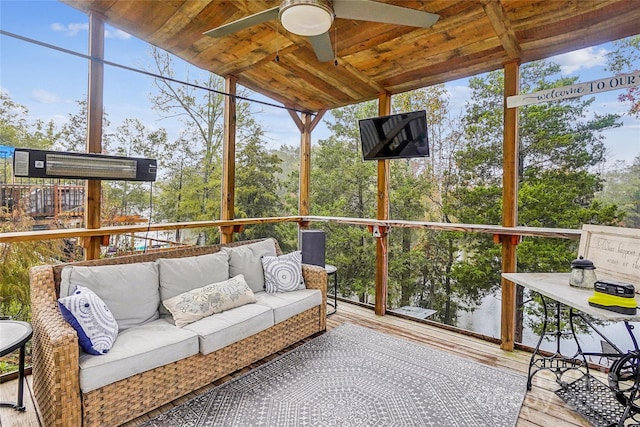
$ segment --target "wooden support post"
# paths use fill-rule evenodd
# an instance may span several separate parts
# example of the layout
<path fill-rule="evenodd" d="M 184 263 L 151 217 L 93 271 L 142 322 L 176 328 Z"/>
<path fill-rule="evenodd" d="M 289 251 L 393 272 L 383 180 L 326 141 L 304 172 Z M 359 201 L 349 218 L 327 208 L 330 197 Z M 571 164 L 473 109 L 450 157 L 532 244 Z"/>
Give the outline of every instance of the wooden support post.
<path fill-rule="evenodd" d="M 311 168 L 311 136 L 310 127 L 312 116 L 308 113 L 302 113 L 301 143 L 300 154 L 299 188 L 299 216 L 306 216 L 310 215 L 310 190 Z"/>
<path fill-rule="evenodd" d="M 519 63 L 514 61 L 505 64 L 504 83 L 504 131 L 503 154 L 503 215 L 502 226 L 513 227 L 517 225 L 518 217 L 518 161 L 519 157 L 518 150 L 519 141 L 518 130 L 518 108 L 506 108 L 506 97 L 519 94 Z M 501 349 L 513 352 L 515 337 L 516 303 L 516 291 L 515 284 L 503 278 L 501 282 L 502 295 L 501 316 Z M 516 272 L 517 266 L 517 243 L 510 239 L 501 239 L 502 245 L 502 272 Z"/>
<path fill-rule="evenodd" d="M 380 316 L 385 315 L 387 304 L 388 278 L 388 262 L 387 251 L 389 239 L 387 233 L 382 233 L 381 237 L 376 238 L 376 267 L 375 300 L 375 313 Z M 377 220 L 388 220 L 390 212 L 389 197 L 390 171 L 390 160 L 378 160 L 377 177 L 377 189 L 378 193 L 377 202 Z M 391 114 L 391 98 L 388 93 L 384 93 L 379 96 L 379 117 Z"/>
<path fill-rule="evenodd" d="M 94 13 L 89 14 L 89 54 L 93 59 L 89 61 L 87 121 L 87 153 L 102 153 L 103 94 L 104 86 L 104 40 L 104 17 Z M 85 227 L 89 229 L 101 228 L 101 180 L 87 180 L 86 184 L 85 209 Z M 100 255 L 101 236 L 95 236 L 88 239 L 83 255 L 86 260 L 98 259 Z"/>
<path fill-rule="evenodd" d="M 230 220 L 234 219 L 235 179 L 235 162 L 236 140 L 236 107 L 237 77 L 228 75 L 225 79 L 225 92 L 229 94 L 225 97 L 224 110 L 223 163 L 222 169 L 221 208 L 221 220 Z M 221 243 L 229 243 L 233 241 L 233 227 L 221 227 L 221 234 L 220 239 Z"/>
<path fill-rule="evenodd" d="M 313 119 L 311 113 L 306 112 L 302 113 L 301 119 L 294 110 L 287 110 L 301 133 L 300 161 L 299 172 L 299 216 L 310 216 L 310 194 L 311 160 L 311 134 L 327 110 L 320 110 Z M 299 229 L 306 229 L 310 224 L 306 221 L 299 223 Z"/>

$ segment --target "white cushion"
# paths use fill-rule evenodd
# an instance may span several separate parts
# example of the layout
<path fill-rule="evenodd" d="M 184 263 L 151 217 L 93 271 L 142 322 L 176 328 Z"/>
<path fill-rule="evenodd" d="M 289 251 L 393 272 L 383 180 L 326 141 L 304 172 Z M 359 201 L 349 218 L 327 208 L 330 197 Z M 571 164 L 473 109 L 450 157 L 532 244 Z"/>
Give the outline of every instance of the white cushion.
<path fill-rule="evenodd" d="M 58 299 L 59 308 L 63 317 L 77 332 L 80 347 L 88 353 L 98 355 L 107 353 L 115 341 L 118 334 L 118 326 L 116 321 L 106 304 L 92 291 L 78 284 L 75 292 L 71 295 L 64 297 Z"/>
<path fill-rule="evenodd" d="M 163 301 L 163 305 L 171 312 L 175 325 L 181 327 L 208 316 L 250 303 L 255 303 L 256 300 L 254 294 L 245 281 L 242 274 L 221 282 L 209 284 L 203 287 L 192 290 Z"/>
<path fill-rule="evenodd" d="M 269 238 L 261 241 L 250 244 L 234 247 L 224 247 L 221 249 L 229 254 L 229 275 L 232 277 L 242 273 L 253 292 L 260 292 L 264 290 L 264 279 L 263 268 L 261 260 L 261 256 L 276 256 L 275 244 L 273 239 Z"/>
<path fill-rule="evenodd" d="M 216 282 L 220 282 L 229 279 L 228 255 L 224 250 L 216 253 L 197 256 L 178 258 L 161 258 L 156 261 L 158 265 L 160 278 L 160 298 L 163 301 L 194 289 Z M 160 306 L 160 313 L 165 315 L 169 313 L 164 306 Z"/>
<path fill-rule="evenodd" d="M 193 289 L 200 288 L 211 283 L 220 282 L 229 278 L 229 255 L 225 252 L 221 251 L 211 254 L 201 255 L 189 257 L 177 258 L 160 258 L 156 261 L 158 264 L 158 270 L 160 274 L 160 299 L 163 301 L 189 291 Z M 160 314 L 170 314 L 162 304 L 160 307 Z"/>
<path fill-rule="evenodd" d="M 104 355 L 96 356 L 84 353 L 80 354 L 80 387 L 83 392 L 88 392 L 129 377 L 182 359 L 198 353 L 198 337 L 194 332 L 176 327 L 163 319 L 159 319 L 140 326 L 130 328 L 120 333 L 110 351 Z"/>
<path fill-rule="evenodd" d="M 305 289 L 283 293 L 265 293 L 267 292 L 256 293 L 257 305 L 263 305 L 273 309 L 274 323 L 279 323 L 295 315 L 303 312 L 311 308 L 322 304 L 322 292 L 318 289 Z"/>
<path fill-rule="evenodd" d="M 160 303 L 159 282 L 158 270 L 155 262 L 138 263 L 98 266 L 68 266 L 64 268 L 61 277 L 61 297 L 67 296 L 75 291 L 76 285 L 81 285 L 95 292 L 104 302 L 108 306 L 116 320 L 120 331 L 154 320 L 159 317 L 158 308 Z"/>
<path fill-rule="evenodd" d="M 279 292 L 288 292 L 296 290 L 305 289 L 305 285 L 302 273 L 302 251 L 295 251 L 291 253 L 279 256 L 262 256 L 261 261 L 263 266 L 264 274 L 265 290 L 270 293 Z"/>
<path fill-rule="evenodd" d="M 196 322 L 190 324 L 181 329 L 192 331 L 199 335 L 200 347 L 200 352 L 204 355 L 215 351 L 262 331 L 274 325 L 272 310 L 264 305 L 249 304 L 204 318 Z"/>

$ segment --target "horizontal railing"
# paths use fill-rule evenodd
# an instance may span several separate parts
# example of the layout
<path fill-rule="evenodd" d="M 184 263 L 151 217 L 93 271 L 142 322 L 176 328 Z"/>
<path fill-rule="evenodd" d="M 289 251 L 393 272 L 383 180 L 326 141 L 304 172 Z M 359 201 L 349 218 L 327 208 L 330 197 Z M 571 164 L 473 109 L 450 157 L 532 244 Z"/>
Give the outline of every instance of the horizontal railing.
<path fill-rule="evenodd" d="M 102 237 L 102 242 L 109 242 L 108 236 L 145 232 L 211 228 L 217 227 L 223 232 L 233 231 L 238 233 L 245 226 L 270 223 L 297 223 L 300 228 L 307 228 L 313 223 L 322 223 L 366 227 L 373 226 L 386 227 L 387 232 L 395 228 L 433 230 L 448 232 L 481 233 L 493 235 L 496 242 L 504 241 L 503 237 L 508 236 L 511 240 L 525 236 L 579 240 L 581 235 L 581 230 L 573 229 L 546 228 L 536 227 L 506 227 L 495 225 L 441 223 L 434 222 L 397 220 L 379 220 L 363 218 L 312 216 L 287 216 L 285 217 L 257 218 L 248 218 L 240 219 L 144 224 L 101 227 L 96 229 L 78 228 L 0 233 L 0 244 L 8 244 L 32 241 L 71 238 L 81 238 L 80 244 L 83 245 L 83 239 Z M 515 319 L 515 306 L 502 313 L 506 318 Z M 381 263 L 387 262 L 386 257 L 375 261 Z"/>
<path fill-rule="evenodd" d="M 582 231 L 575 229 L 545 228 L 539 227 L 506 227 L 495 225 L 461 224 L 397 220 L 381 220 L 345 217 L 303 216 L 286 216 L 288 217 L 249 218 L 230 220 L 217 220 L 129 225 L 103 227 L 94 229 L 80 228 L 12 232 L 0 233 L 0 243 L 13 243 L 26 241 L 60 239 L 64 238 L 104 236 L 139 232 L 239 226 L 269 223 L 297 223 L 302 226 L 306 226 L 313 222 L 335 223 L 340 224 L 363 226 L 375 225 L 389 227 L 389 229 L 400 228 L 410 228 L 436 230 L 454 232 L 479 233 L 512 236 L 546 237 L 579 240 Z"/>

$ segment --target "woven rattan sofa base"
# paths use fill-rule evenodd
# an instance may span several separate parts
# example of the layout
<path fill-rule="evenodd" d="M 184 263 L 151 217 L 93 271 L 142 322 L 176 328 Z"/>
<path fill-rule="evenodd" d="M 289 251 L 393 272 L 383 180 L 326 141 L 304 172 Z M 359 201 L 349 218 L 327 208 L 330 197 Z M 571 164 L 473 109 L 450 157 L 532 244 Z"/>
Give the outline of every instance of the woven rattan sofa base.
<path fill-rule="evenodd" d="M 300 340 L 326 329 L 326 273 L 324 268 L 304 265 L 303 272 L 306 287 L 322 290 L 323 304 L 296 315 L 265 330 L 207 355 L 198 354 L 124 379 L 87 393 L 82 393 L 79 387 L 79 349 L 76 333 L 61 316 L 56 303 L 58 297 L 61 266 L 46 266 L 34 267 L 30 272 L 33 334 L 33 387 L 37 406 L 45 426 L 116 426 L 144 414 L 263 358 L 279 351 Z M 82 262 L 74 265 L 110 265 L 124 263 L 151 261 L 160 258 L 188 256 L 217 252 L 222 245 L 184 249 L 169 252 L 139 255 Z M 237 242 L 230 245 L 235 246 L 250 242 Z"/>

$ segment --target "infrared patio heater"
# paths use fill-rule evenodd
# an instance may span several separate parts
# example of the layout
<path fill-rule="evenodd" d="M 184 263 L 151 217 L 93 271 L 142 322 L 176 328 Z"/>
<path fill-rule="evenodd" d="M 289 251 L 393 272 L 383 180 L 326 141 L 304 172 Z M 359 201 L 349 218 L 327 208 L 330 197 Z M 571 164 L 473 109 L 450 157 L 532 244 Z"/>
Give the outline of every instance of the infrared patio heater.
<path fill-rule="evenodd" d="M 62 152 L 16 148 L 14 154 L 14 176 L 18 177 L 39 178 L 57 178 L 103 180 L 156 181 L 157 163 L 155 159 L 113 156 L 97 154 Z"/>

